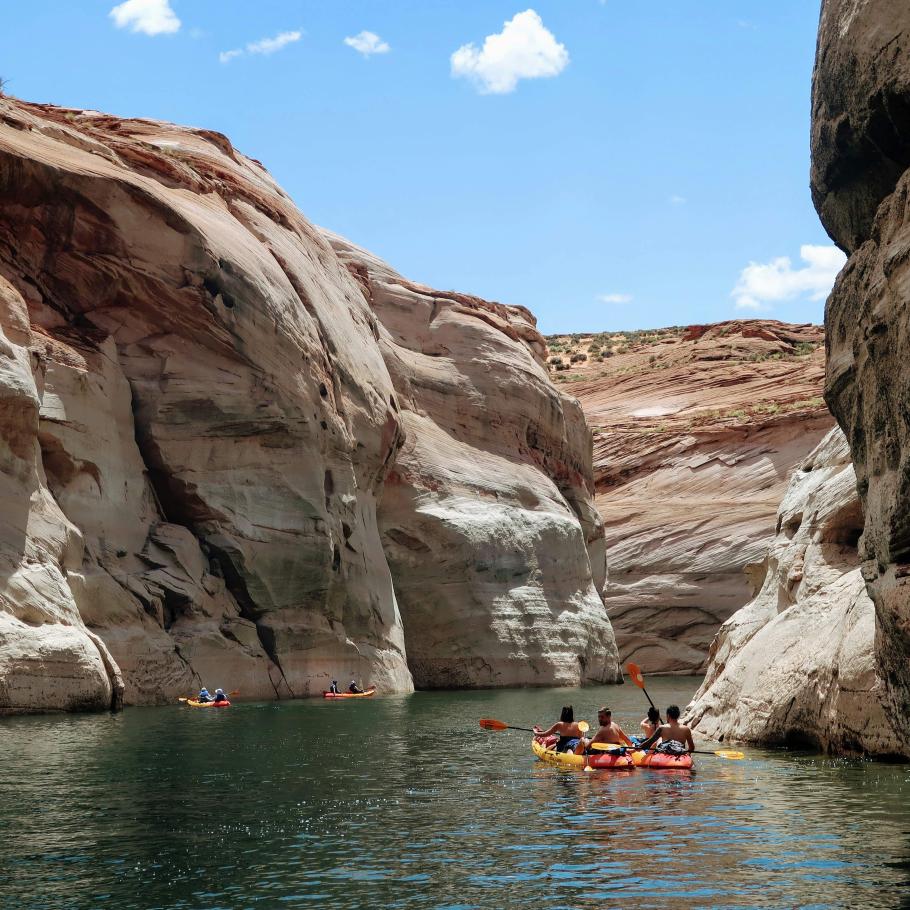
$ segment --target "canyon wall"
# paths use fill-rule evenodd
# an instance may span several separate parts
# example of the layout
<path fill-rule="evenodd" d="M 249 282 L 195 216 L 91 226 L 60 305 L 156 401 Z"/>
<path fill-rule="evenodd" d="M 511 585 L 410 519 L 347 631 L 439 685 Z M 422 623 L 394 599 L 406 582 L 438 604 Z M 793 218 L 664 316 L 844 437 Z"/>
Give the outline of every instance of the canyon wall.
<path fill-rule="evenodd" d="M 790 474 L 835 423 L 821 397 L 824 369 L 824 335 L 821 327 L 754 320 L 641 332 L 549 337 L 553 378 L 578 397 L 594 432 L 594 467 L 598 507 L 604 518 L 610 573 L 605 597 L 623 663 L 632 658 L 647 672 L 695 673 L 703 671 L 711 641 L 722 624 L 755 595 L 763 577 L 760 568 Z"/>
<path fill-rule="evenodd" d="M 910 346 L 910 8 L 900 0 L 826 0 L 822 5 L 812 104 L 812 188 L 815 205 L 829 234 L 850 256 L 827 303 L 828 358 L 825 396 L 848 440 L 865 517 L 860 554 L 863 574 L 876 609 L 875 652 L 884 687 L 883 700 L 896 728 L 903 753 L 910 755 L 910 522 L 910 371 L 906 360 Z"/>
<path fill-rule="evenodd" d="M 607 577 L 603 525 L 593 503 L 591 436 L 577 401 L 559 393 L 550 382 L 544 362 L 545 344 L 527 310 L 493 304 L 467 295 L 438 291 L 407 281 L 375 257 L 337 237 L 331 238 L 336 251 L 362 285 L 367 299 L 386 331 L 379 341 L 393 382 L 407 440 L 386 481 L 379 513 L 380 529 L 402 612 L 409 663 L 417 685 L 423 688 L 500 685 L 509 680 L 518 685 L 571 685 L 581 681 L 617 682 L 617 653 L 600 594 Z"/>
<path fill-rule="evenodd" d="M 447 365 L 452 376 L 467 375 L 453 417 L 443 384 L 434 400 L 430 375 L 420 406 L 399 405 L 405 373 L 387 367 L 401 352 L 421 349 L 417 338 L 394 341 L 372 307 L 367 283 L 342 263 L 322 232 L 307 222 L 259 163 L 240 155 L 219 133 L 0 99 L 0 497 L 0 713 L 167 701 L 204 683 L 240 689 L 245 698 L 314 695 L 334 677 L 354 675 L 386 692 L 411 690 L 412 677 L 396 587 L 400 583 L 417 629 L 427 605 L 409 587 L 411 574 L 434 577 L 438 560 L 464 561 L 456 542 L 487 536 L 490 585 L 448 566 L 439 572 L 459 580 L 448 601 L 437 598 L 440 637 L 416 634 L 418 678 L 478 685 L 616 678 L 615 646 L 596 588 L 604 555 L 590 494 L 590 438 L 573 407 L 550 386 L 532 351 L 542 347 L 529 315 L 477 301 L 476 311 L 499 316 L 502 340 L 464 340 Z M 506 462 L 515 458 L 513 495 L 493 518 L 506 464 L 487 487 L 475 464 L 446 457 L 438 443 L 451 439 Z M 508 441 L 495 439 L 501 391 L 523 369 L 539 372 L 536 389 L 509 418 Z M 422 492 L 445 488 L 442 470 L 465 476 L 432 510 Z M 424 288 L 412 300 L 416 333 L 434 293 Z M 487 448 L 447 428 L 471 420 Z M 488 528 L 497 520 L 512 537 L 508 544 Z M 452 336 L 482 319 L 450 323 Z M 454 642 L 470 624 L 466 648 Z M 428 549 L 410 550 L 410 534 Z M 503 370 L 492 355 L 511 358 Z M 390 492 L 380 528 L 380 504 Z"/>
<path fill-rule="evenodd" d="M 836 752 L 899 754 L 900 746 L 892 714 L 883 700 L 883 687 L 876 671 L 873 644 L 875 615 L 860 569 L 857 545 L 864 524 L 847 443 L 840 429 L 835 427 L 795 471 L 778 512 L 777 531 L 761 565 L 764 575 L 758 595 L 725 623 L 712 644 L 708 674 L 685 715 L 698 731 L 711 739 L 805 746 Z"/>

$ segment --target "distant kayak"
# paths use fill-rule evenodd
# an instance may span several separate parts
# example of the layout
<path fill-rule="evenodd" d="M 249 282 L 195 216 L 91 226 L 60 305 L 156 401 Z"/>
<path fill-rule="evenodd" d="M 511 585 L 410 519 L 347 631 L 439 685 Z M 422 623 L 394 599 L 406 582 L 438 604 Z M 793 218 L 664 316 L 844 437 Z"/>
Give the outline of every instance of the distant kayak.
<path fill-rule="evenodd" d="M 666 753 L 655 751 L 639 751 L 632 752 L 632 759 L 635 766 L 656 769 L 688 770 L 693 768 L 693 759 L 691 754 L 686 753 L 678 754 Z"/>
<path fill-rule="evenodd" d="M 202 702 L 191 699 L 187 699 L 186 704 L 191 707 L 198 708 L 220 708 L 231 707 L 231 701 L 212 702 Z"/>
<path fill-rule="evenodd" d="M 345 692 L 333 693 L 329 691 L 323 691 L 323 698 L 357 698 L 372 697 L 375 693 L 375 687 L 372 687 L 360 693 L 355 693 Z"/>
<path fill-rule="evenodd" d="M 532 749 L 537 758 L 545 762 L 559 767 L 580 770 L 589 767 L 599 770 L 632 770 L 634 766 L 631 756 L 627 754 L 606 752 L 597 752 L 587 755 L 576 755 L 572 753 L 557 752 L 540 742 L 535 737 L 532 741 Z"/>

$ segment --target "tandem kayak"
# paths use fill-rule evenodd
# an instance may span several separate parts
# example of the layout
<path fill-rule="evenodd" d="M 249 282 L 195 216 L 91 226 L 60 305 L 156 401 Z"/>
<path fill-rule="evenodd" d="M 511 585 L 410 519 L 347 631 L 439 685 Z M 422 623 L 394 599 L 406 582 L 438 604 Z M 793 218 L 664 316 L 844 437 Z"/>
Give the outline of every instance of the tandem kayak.
<path fill-rule="evenodd" d="M 693 759 L 691 753 L 676 754 L 653 751 L 639 751 L 632 752 L 631 756 L 635 767 L 645 767 L 655 769 L 688 770 L 693 768 Z"/>
<path fill-rule="evenodd" d="M 580 770 L 589 767 L 599 770 L 630 770 L 635 768 L 630 754 L 599 752 L 586 755 L 577 755 L 570 753 L 556 752 L 535 738 L 532 742 L 532 750 L 539 760 L 563 768 Z"/>
<path fill-rule="evenodd" d="M 329 691 L 323 691 L 323 698 L 357 698 L 372 697 L 375 693 L 375 687 L 372 687 L 360 693 L 341 692 L 337 693 L 333 693 Z"/>
<path fill-rule="evenodd" d="M 231 701 L 212 702 L 202 702 L 192 699 L 187 699 L 186 704 L 191 707 L 198 708 L 220 708 L 231 707 Z"/>

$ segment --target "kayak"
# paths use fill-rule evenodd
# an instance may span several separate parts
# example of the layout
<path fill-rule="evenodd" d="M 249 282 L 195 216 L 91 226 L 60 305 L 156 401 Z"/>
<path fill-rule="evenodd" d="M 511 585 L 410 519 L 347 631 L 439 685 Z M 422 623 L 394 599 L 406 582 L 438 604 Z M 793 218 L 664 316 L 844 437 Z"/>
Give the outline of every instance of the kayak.
<path fill-rule="evenodd" d="M 188 706 L 196 708 L 211 708 L 213 707 L 220 708 L 231 707 L 231 701 L 212 702 L 201 702 L 193 699 L 189 699 L 185 702 Z"/>
<path fill-rule="evenodd" d="M 635 767 L 644 767 L 656 769 L 688 770 L 693 768 L 693 759 L 691 754 L 676 754 L 651 751 L 634 751 L 631 756 Z"/>
<path fill-rule="evenodd" d="M 375 693 L 375 687 L 372 687 L 360 693 L 341 692 L 337 693 L 333 693 L 329 691 L 323 691 L 323 698 L 357 698 L 372 697 Z"/>
<path fill-rule="evenodd" d="M 539 760 L 559 767 L 579 770 L 589 767 L 599 770 L 630 770 L 635 768 L 630 754 L 603 752 L 597 752 L 587 755 L 577 755 L 570 753 L 557 752 L 540 742 L 535 737 L 532 741 L 532 750 Z"/>

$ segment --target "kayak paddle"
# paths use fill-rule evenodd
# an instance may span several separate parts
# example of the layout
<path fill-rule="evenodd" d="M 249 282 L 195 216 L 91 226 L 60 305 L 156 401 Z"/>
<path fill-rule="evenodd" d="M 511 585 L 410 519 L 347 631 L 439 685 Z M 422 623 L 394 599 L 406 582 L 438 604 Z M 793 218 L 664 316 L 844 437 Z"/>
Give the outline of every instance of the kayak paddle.
<path fill-rule="evenodd" d="M 633 662 L 629 662 L 626 666 L 627 671 L 634 684 L 640 688 L 646 696 L 651 706 L 656 709 L 656 706 L 645 688 L 645 684 L 642 672 L 639 666 Z M 658 718 L 660 721 L 660 716 L 658 711 Z"/>
<path fill-rule="evenodd" d="M 741 760 L 745 758 L 745 754 L 741 751 L 729 750 L 718 750 L 714 751 L 704 750 L 689 750 L 686 754 L 692 754 L 715 755 L 730 760 Z M 629 748 L 618 744 L 596 743 L 592 743 L 588 748 L 598 751 L 604 751 L 609 752 Z M 632 747 L 632 751 L 639 751 L 656 752 L 659 750 L 653 749 L 642 750 Z"/>
<path fill-rule="evenodd" d="M 533 729 L 509 725 L 501 721 L 490 718 L 483 718 L 478 722 L 481 728 L 493 731 L 516 730 L 527 732 L 537 732 Z M 589 730 L 589 726 L 585 720 L 578 722 L 579 729 L 583 734 Z"/>

